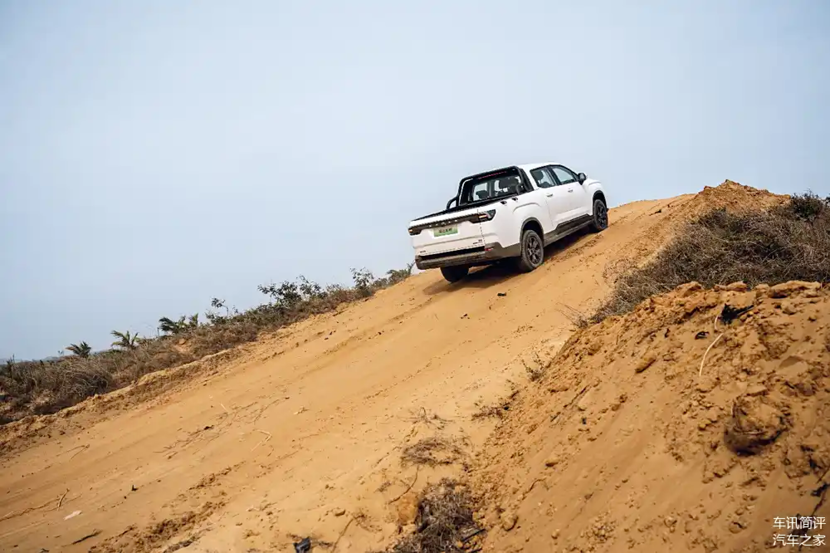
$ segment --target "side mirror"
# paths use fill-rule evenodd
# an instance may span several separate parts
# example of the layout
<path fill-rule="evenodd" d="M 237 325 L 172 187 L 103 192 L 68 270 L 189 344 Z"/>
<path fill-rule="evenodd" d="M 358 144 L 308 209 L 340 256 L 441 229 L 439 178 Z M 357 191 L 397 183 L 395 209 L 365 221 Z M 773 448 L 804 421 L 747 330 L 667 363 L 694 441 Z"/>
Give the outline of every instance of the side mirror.
<path fill-rule="evenodd" d="M 587 176 L 583 173 L 581 172 L 577 174 L 577 179 L 580 184 L 582 184 L 587 180 Z"/>
<path fill-rule="evenodd" d="M 457 199 L 458 198 L 454 197 L 447 202 L 446 207 L 447 211 L 451 207 L 452 203 L 457 201 Z"/>

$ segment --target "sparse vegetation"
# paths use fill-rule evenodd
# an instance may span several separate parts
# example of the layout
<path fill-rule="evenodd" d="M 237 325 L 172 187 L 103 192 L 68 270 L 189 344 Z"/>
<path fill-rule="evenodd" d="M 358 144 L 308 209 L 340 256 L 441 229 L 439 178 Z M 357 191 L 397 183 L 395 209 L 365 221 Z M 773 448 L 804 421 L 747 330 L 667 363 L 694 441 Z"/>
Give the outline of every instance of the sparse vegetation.
<path fill-rule="evenodd" d="M 763 283 L 771 285 L 794 280 L 830 282 L 830 198 L 822 198 L 809 192 L 793 196 L 790 201 L 767 212 L 736 213 L 716 209 L 689 223 L 648 265 L 625 272 L 617 281 L 611 297 L 591 318 L 591 322 L 597 322 L 607 317 L 627 313 L 643 300 L 655 294 L 664 293 L 686 282 L 696 281 L 707 287 L 741 281 L 751 287 Z"/>
<path fill-rule="evenodd" d="M 0 423 L 6 423 L 30 414 L 47 414 L 75 404 L 90 396 L 114 390 L 130 384 L 146 374 L 181 365 L 238 345 L 256 340 L 261 331 L 271 331 L 313 315 L 333 310 L 342 304 L 369 297 L 379 290 L 401 281 L 410 275 L 411 265 L 405 269 L 389 271 L 385 277 L 376 278 L 367 269 L 353 270 L 353 287 L 336 285 L 322 286 L 303 277 L 294 282 L 259 286 L 259 290 L 271 300 L 267 303 L 242 312 L 226 307 L 224 299 L 211 299 L 211 310 L 206 313 L 207 322 L 200 323 L 198 314 L 182 316 L 177 320 L 166 317 L 159 318 L 159 328 L 164 334 L 156 338 L 145 338 L 131 332 L 112 331 L 114 349 L 95 353 L 85 341 L 65 348 L 74 355 L 39 361 L 23 361 L 7 360 L 0 369 L 0 395 L 4 400 L 0 407 Z"/>
<path fill-rule="evenodd" d="M 436 484 L 432 484 L 425 489 L 419 501 L 415 532 L 405 537 L 391 548 L 390 553 L 455 553 L 472 550 L 470 539 L 480 534 L 474 519 L 475 501 L 468 488 L 454 480 L 444 479 Z"/>

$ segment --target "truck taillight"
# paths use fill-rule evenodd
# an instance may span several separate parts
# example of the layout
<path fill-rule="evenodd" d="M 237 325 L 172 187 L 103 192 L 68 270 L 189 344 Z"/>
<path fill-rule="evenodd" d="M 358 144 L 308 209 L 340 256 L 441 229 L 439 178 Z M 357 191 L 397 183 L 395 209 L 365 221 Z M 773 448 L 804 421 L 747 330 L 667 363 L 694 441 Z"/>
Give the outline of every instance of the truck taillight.
<path fill-rule="evenodd" d="M 485 212 L 478 213 L 473 221 L 474 222 L 479 222 L 479 223 L 488 221 L 492 220 L 495 216 L 497 210 L 489 210 Z"/>

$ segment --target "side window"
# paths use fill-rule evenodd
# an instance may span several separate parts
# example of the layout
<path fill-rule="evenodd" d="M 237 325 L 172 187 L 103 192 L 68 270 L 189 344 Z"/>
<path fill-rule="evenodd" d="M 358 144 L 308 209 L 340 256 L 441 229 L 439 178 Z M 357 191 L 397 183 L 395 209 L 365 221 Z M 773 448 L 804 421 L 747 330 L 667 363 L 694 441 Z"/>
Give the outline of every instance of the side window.
<path fill-rule="evenodd" d="M 575 174 L 568 169 L 562 166 L 553 166 L 552 170 L 556 177 L 560 185 L 568 184 L 570 183 L 577 182 L 577 178 Z"/>
<path fill-rule="evenodd" d="M 471 190 L 471 196 L 470 201 L 475 201 L 487 199 L 491 196 L 488 189 L 491 181 L 486 181 L 475 184 Z"/>
<path fill-rule="evenodd" d="M 548 168 L 542 167 L 544 168 L 538 168 L 531 171 L 531 175 L 537 184 L 540 188 L 549 188 L 555 186 L 555 182 L 550 173 Z"/>
<path fill-rule="evenodd" d="M 519 178 L 515 176 L 505 176 L 507 177 L 502 177 L 495 182 L 496 194 L 498 196 L 520 193 L 520 188 L 521 184 Z"/>

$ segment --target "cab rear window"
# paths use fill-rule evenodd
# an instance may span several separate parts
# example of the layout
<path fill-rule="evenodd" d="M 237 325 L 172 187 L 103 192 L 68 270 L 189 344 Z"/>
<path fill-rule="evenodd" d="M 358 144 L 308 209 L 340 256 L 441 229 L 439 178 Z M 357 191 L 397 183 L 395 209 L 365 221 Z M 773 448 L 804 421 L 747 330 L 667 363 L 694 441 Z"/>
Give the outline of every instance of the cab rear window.
<path fill-rule="evenodd" d="M 486 200 L 490 200 L 504 196 L 508 196 L 520 193 L 522 188 L 522 182 L 517 169 L 509 169 L 507 170 L 494 172 L 469 178 L 463 182 L 461 194 L 459 200 L 459 205 L 463 205 Z"/>

